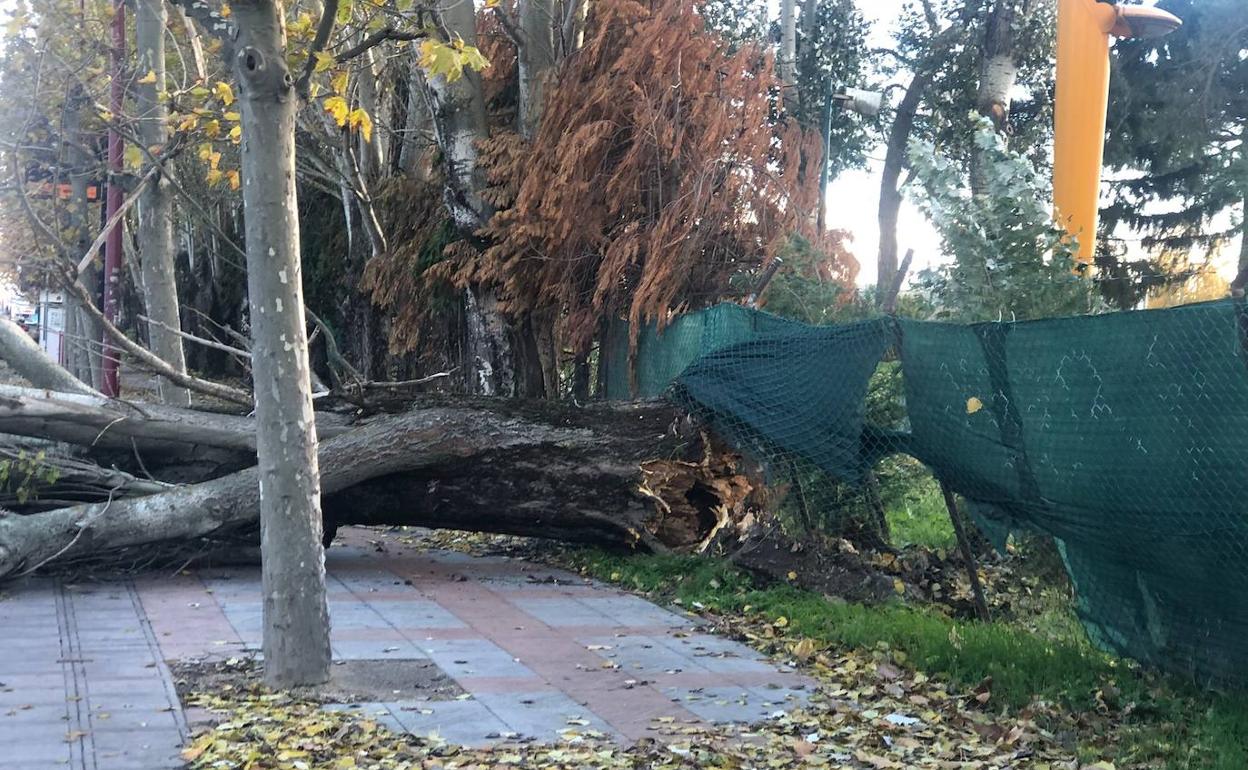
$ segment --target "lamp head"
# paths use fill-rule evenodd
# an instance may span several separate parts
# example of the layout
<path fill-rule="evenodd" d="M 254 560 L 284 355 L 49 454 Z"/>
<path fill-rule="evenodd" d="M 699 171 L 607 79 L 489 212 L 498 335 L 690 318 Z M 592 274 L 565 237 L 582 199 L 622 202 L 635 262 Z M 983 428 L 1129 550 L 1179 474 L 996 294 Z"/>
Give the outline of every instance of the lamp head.
<path fill-rule="evenodd" d="M 831 97 L 836 101 L 841 103 L 844 107 L 867 117 L 873 117 L 879 114 L 883 105 L 883 93 L 851 88 L 847 88 Z"/>
<path fill-rule="evenodd" d="M 1183 23 L 1180 18 L 1163 10 L 1151 7 L 1139 6 L 1123 6 L 1119 5 L 1115 7 L 1117 18 L 1110 34 L 1123 38 L 1155 38 L 1164 36 L 1180 28 Z"/>

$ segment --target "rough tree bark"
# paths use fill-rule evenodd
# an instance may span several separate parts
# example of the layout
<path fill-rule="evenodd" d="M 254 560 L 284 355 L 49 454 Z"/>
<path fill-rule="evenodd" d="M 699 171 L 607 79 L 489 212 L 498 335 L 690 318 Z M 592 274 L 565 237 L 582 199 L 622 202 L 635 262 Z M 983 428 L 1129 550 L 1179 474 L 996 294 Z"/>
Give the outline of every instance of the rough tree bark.
<path fill-rule="evenodd" d="M 0 384 L 0 433 L 78 445 L 101 461 L 117 455 L 166 481 L 200 481 L 255 464 L 257 420 L 249 417 L 200 411 L 156 404 L 135 404 L 109 399 L 97 393 L 53 392 Z M 332 413 L 317 414 L 318 436 L 339 435 L 350 427 L 347 419 Z"/>
<path fill-rule="evenodd" d="M 600 405 L 584 409 L 552 402 L 462 398 L 437 402 L 409 413 L 377 417 L 365 425 L 325 441 L 319 449 L 330 523 L 400 523 L 542 536 L 663 550 L 698 550 L 744 509 L 751 486 L 730 454 L 725 461 L 708 452 L 701 433 L 669 406 L 659 403 Z M 211 481 L 134 499 L 114 499 L 110 504 L 82 505 L 33 515 L 0 517 L 0 577 L 18 573 L 53 558 L 70 558 L 166 540 L 190 538 L 255 523 L 261 504 L 256 467 Z"/>
<path fill-rule="evenodd" d="M 323 548 L 321 542 L 320 483 L 301 278 L 295 163 L 295 129 L 299 98 L 285 58 L 284 5 L 278 0 L 246 0 L 232 4 L 237 33 L 232 66 L 241 91 L 242 169 L 249 298 L 253 342 L 252 359 L 256 414 L 258 467 L 244 495 L 259 494 L 264 605 L 263 646 L 266 682 L 277 687 L 319 684 L 329 679 L 330 651 Z"/>
<path fill-rule="evenodd" d="M 138 232 L 141 274 L 147 315 L 160 323 L 147 325 L 151 351 L 181 374 L 186 372 L 183 339 L 175 332 L 181 328 L 176 279 L 173 228 L 173 199 L 164 170 L 143 192 L 139 202 Z M 139 139 L 146 148 L 163 148 L 168 141 L 168 111 L 166 104 L 165 39 L 167 16 L 164 0 L 136 0 L 136 44 L 139 76 L 136 91 Z M 190 391 L 163 378 L 157 379 L 161 400 L 167 404 L 185 406 L 190 405 Z"/>

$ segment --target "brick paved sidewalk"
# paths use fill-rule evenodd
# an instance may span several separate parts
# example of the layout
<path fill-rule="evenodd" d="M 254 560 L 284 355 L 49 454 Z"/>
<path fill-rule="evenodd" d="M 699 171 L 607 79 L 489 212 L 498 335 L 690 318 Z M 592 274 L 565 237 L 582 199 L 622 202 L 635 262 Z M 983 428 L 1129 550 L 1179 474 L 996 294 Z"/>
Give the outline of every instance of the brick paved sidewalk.
<path fill-rule="evenodd" d="M 378 553 L 359 531 L 344 531 L 344 541 L 327 552 L 333 647 L 336 660 L 429 660 L 472 697 L 449 701 L 401 700 L 354 705 L 393 728 L 474 746 L 513 739 L 555 740 L 568 731 L 598 730 L 623 741 L 662 736 L 653 729 L 658 718 L 680 722 L 756 722 L 806 701 L 806 679 L 778 668 L 745 646 L 697 631 L 693 620 L 633 596 L 560 571 L 515 560 L 411 549 L 392 541 Z M 9 588 L 0 604 L 0 627 L 19 650 L 0 661 L 0 746 L 17 745 L 24 755 L 0 754 L 0 770 L 69 767 L 93 770 L 170 767 L 187 730 L 163 659 L 221 659 L 259 651 L 261 631 L 259 568 L 203 569 L 174 577 L 159 575 L 74 590 L 45 581 Z"/>

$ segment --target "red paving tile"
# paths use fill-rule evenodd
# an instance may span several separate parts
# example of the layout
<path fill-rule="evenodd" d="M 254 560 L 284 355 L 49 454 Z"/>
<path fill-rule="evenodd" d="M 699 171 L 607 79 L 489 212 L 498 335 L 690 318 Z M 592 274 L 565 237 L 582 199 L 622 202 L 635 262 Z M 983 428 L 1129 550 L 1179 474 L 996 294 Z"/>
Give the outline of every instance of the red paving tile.
<path fill-rule="evenodd" d="M 332 551 L 328 569 L 337 581 L 328 596 L 339 617 L 350 617 L 352 625 L 331 631 L 336 642 L 410 641 L 418 647 L 429 641 L 481 639 L 499 647 L 534 674 L 530 676 L 458 676 L 458 684 L 471 694 L 562 693 L 596 715 L 626 739 L 654 737 L 681 725 L 698 723 L 698 717 L 659 688 L 757 687 L 762 686 L 800 687 L 805 679 L 780 669 L 763 672 L 673 673 L 613 668 L 609 660 L 587 648 L 584 640 L 608 640 L 621 636 L 661 639 L 673 633 L 667 626 L 582 625 L 552 627 L 520 608 L 532 599 L 566 603 L 577 618 L 577 598 L 632 596 L 619 590 L 577 582 L 559 583 L 523 582 L 553 575 L 573 581 L 577 580 L 556 570 L 512 561 L 466 560 L 462 557 L 395 547 L 378 554 L 367 542 L 375 538 L 344 530 L 346 544 L 358 547 L 355 552 Z M 225 657 L 238 654 L 243 645 L 221 604 L 197 577 L 181 575 L 167 581 L 139 581 L 138 590 L 163 654 L 169 658 L 199 656 Z M 456 628 L 394 627 L 378 615 L 372 628 L 369 607 L 373 603 L 399 603 L 415 600 L 434 603 L 466 625 Z M 394 576 L 394 586 L 387 586 L 387 574 Z"/>

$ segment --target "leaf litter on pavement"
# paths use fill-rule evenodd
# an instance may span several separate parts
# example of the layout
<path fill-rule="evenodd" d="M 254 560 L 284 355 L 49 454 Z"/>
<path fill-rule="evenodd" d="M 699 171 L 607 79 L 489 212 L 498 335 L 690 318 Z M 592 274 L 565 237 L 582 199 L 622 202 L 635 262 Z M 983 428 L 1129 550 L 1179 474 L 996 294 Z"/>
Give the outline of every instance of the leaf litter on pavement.
<path fill-rule="evenodd" d="M 393 770 L 499 770 L 516 767 L 568 770 L 587 768 L 705 768 L 779 770 L 790 768 L 851 768 L 855 770 L 954 769 L 1114 770 L 1110 764 L 1080 765 L 1052 734 L 1046 733 L 1027 710 L 1007 716 L 993 707 L 990 681 L 968 692 L 955 692 L 941 682 L 909 669 L 891 650 L 836 652 L 820 649 L 812 639 L 787 637 L 783 618 L 736 629 L 757 646 L 778 652 L 783 661 L 818 681 L 809 705 L 799 710 L 777 711 L 759 725 L 731 726 L 682 723 L 669 717 L 654 720 L 651 737 L 626 747 L 599 733 L 571 724 L 556 744 L 505 742 L 491 748 L 471 749 L 449 744 L 436 736 L 397 735 L 363 713 L 325 710 L 315 703 L 256 687 L 191 695 L 188 703 L 217 713 L 224 720 L 194 737 L 182 755 L 193 769 L 292 770 L 371 768 Z"/>

